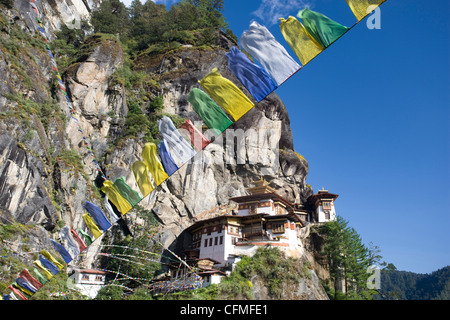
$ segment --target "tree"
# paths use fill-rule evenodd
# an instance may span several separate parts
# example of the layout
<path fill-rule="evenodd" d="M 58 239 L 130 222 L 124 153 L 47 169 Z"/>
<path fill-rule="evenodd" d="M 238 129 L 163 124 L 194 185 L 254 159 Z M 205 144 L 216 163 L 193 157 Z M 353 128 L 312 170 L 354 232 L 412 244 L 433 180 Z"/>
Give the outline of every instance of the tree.
<path fill-rule="evenodd" d="M 328 260 L 330 268 L 330 275 L 333 281 L 334 287 L 333 293 L 335 298 L 339 297 L 340 286 L 342 285 L 345 292 L 346 298 L 365 299 L 369 299 L 373 293 L 367 287 L 367 280 L 369 276 L 367 272 L 368 268 L 379 261 L 381 257 L 378 253 L 378 247 L 369 248 L 364 245 L 360 236 L 353 227 L 349 227 L 349 222 L 340 217 L 339 215 L 336 220 L 323 225 L 319 228 L 319 232 L 325 237 L 324 253 Z"/>
<path fill-rule="evenodd" d="M 115 34 L 119 34 L 124 36 L 128 33 L 129 25 L 129 18 L 128 11 L 124 4 L 119 0 L 107 0 L 102 2 L 98 9 L 92 13 L 91 18 L 91 23 L 94 27 L 94 31 L 100 33 Z"/>

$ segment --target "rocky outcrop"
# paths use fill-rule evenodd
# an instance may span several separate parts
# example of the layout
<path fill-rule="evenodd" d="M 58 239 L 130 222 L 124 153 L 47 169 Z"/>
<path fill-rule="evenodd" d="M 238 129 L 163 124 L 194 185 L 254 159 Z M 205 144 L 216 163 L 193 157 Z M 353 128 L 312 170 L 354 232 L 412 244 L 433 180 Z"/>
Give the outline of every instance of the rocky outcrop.
<path fill-rule="evenodd" d="M 44 227 L 48 238 L 56 238 L 61 224 L 75 229 L 84 226 L 81 215 L 84 211 L 82 203 L 93 198 L 100 205 L 100 192 L 93 186 L 99 174 L 83 144 L 83 133 L 87 138 L 107 177 L 111 180 L 122 176 L 134 190 L 139 190 L 130 167 L 136 161 L 141 159 L 144 142 L 140 137 L 121 139 L 128 110 L 126 89 L 123 85 L 111 82 L 111 78 L 124 63 L 124 51 L 114 38 L 94 36 L 84 45 L 90 49 L 63 73 L 63 79 L 72 101 L 78 121 L 72 120 L 63 95 L 52 86 L 52 69 L 47 53 L 43 48 L 29 46 L 26 55 L 1 50 L 0 74 L 3 81 L 0 86 L 0 220 L 6 224 L 14 221 Z M 140 203 L 141 207 L 154 212 L 160 223 L 161 238 L 164 245 L 176 248 L 185 241 L 183 230 L 197 220 L 230 212 L 237 207 L 228 198 L 244 195 L 247 187 L 262 176 L 283 196 L 298 203 L 304 203 L 312 191 L 305 183 L 308 172 L 308 162 L 294 151 L 289 116 L 283 102 L 273 92 L 200 153 L 149 196 Z M 165 113 L 196 121 L 201 121 L 186 99 L 193 87 L 200 87 L 198 82 L 214 68 L 239 86 L 239 82 L 228 69 L 226 54 L 235 43 L 222 33 L 215 48 L 198 48 L 182 46 L 162 54 L 140 55 L 134 62 L 136 72 L 144 72 L 159 85 L 149 88 L 151 96 L 163 96 Z M 63 23 L 68 24 L 73 20 L 78 21 L 102 1 L 90 0 L 65 0 L 61 1 L 37 1 L 39 10 L 46 15 L 45 25 L 50 34 Z M 10 9 L 6 16 L 24 29 L 35 30 L 35 18 L 27 1 L 16 0 L 16 9 Z M 34 106 L 50 103 L 57 104 L 58 110 L 32 117 L 28 114 Z M 303 289 L 293 290 L 297 296 L 311 297 L 314 293 L 310 282 L 305 282 Z M 24 109 L 22 98 L 37 104 Z M 12 65 L 21 61 L 20 72 Z"/>
<path fill-rule="evenodd" d="M 80 28 L 80 24 L 82 20 L 88 21 L 90 12 L 99 6 L 102 0 L 47 0 L 45 1 L 35 1 L 35 4 L 39 12 L 46 17 L 42 21 L 48 36 L 50 39 L 54 39 L 54 31 L 60 30 L 62 25 L 66 25 L 69 28 Z M 25 27 L 33 31 L 37 30 L 38 25 L 36 21 L 36 14 L 31 5 L 29 0 L 15 0 L 13 8 L 6 13 L 14 19 L 20 19 Z"/>

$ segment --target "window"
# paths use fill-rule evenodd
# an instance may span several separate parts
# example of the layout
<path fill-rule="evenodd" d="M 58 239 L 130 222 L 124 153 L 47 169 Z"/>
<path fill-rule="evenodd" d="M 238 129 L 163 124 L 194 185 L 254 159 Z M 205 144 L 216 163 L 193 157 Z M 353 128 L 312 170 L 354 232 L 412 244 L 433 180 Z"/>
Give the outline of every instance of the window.
<path fill-rule="evenodd" d="M 223 243 L 223 236 L 220 236 L 220 245 L 224 244 Z"/>
<path fill-rule="evenodd" d="M 275 233 L 284 233 L 285 231 L 285 226 L 283 222 L 279 223 L 272 223 L 272 232 Z"/>
<path fill-rule="evenodd" d="M 331 201 L 324 201 L 322 205 L 324 210 L 331 210 Z"/>
<path fill-rule="evenodd" d="M 237 238 L 236 237 L 232 237 L 232 244 L 235 245 L 236 244 L 236 240 Z"/>
<path fill-rule="evenodd" d="M 89 275 L 85 274 L 82 275 L 82 280 L 87 280 L 88 282 L 89 278 Z"/>
<path fill-rule="evenodd" d="M 209 246 L 212 246 L 212 238 L 210 238 L 209 241 Z"/>
<path fill-rule="evenodd" d="M 325 213 L 325 218 L 326 220 L 330 220 L 330 212 L 328 211 L 326 212 Z"/>
<path fill-rule="evenodd" d="M 215 239 L 214 244 L 215 245 L 219 244 L 218 243 L 218 237 L 215 237 L 214 241 Z"/>
<path fill-rule="evenodd" d="M 207 246 L 208 239 L 205 239 L 204 242 L 204 247 L 208 247 Z"/>
<path fill-rule="evenodd" d="M 103 281 L 103 277 L 101 275 L 97 275 L 95 279 L 97 281 Z"/>

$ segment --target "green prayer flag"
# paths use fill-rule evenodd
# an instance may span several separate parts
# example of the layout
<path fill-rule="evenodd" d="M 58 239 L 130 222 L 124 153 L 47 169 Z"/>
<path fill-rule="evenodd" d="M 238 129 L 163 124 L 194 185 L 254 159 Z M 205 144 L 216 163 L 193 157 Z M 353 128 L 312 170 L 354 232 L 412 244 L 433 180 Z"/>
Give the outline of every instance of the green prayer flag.
<path fill-rule="evenodd" d="M 83 231 L 83 230 L 79 228 L 78 231 L 78 233 L 82 235 L 84 237 L 84 241 L 87 246 L 91 245 L 93 241 L 92 240 L 92 239 L 89 234 Z"/>
<path fill-rule="evenodd" d="M 118 188 L 120 193 L 133 207 L 137 205 L 142 199 L 142 198 L 139 194 L 139 193 L 134 190 L 125 182 L 125 178 L 123 177 L 119 177 L 121 178 L 116 179 L 114 183 L 117 187 Z"/>
<path fill-rule="evenodd" d="M 226 114 L 215 102 L 207 93 L 197 88 L 193 88 L 189 95 L 188 100 L 192 105 L 194 110 L 208 127 L 208 128 L 217 130 L 221 133 L 234 123 L 228 118 Z"/>
<path fill-rule="evenodd" d="M 299 11 L 297 17 L 301 18 L 305 27 L 308 32 L 323 48 L 327 48 L 329 46 L 338 39 L 346 32 L 351 29 L 334 21 L 322 14 L 313 11 L 307 8 Z"/>
<path fill-rule="evenodd" d="M 33 271 L 36 276 L 37 280 L 42 284 L 45 284 L 47 281 L 47 279 L 35 268 L 34 267 Z"/>

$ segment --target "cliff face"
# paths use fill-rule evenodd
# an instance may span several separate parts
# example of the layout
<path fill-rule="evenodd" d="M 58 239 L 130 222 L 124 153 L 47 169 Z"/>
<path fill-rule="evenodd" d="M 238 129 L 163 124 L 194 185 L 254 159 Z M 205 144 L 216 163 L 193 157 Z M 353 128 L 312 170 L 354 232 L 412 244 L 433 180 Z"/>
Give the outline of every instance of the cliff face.
<path fill-rule="evenodd" d="M 66 69 L 62 77 L 77 115 L 78 122 L 73 121 L 67 108 L 64 95 L 58 90 L 48 54 L 35 30 L 36 24 L 28 1 L 15 0 L 15 9 L 5 9 L 1 18 L 0 87 L 0 223 L 7 224 L 17 222 L 38 227 L 42 246 L 48 246 L 50 238 L 57 238 L 57 233 L 63 225 L 76 229 L 85 227 L 81 216 L 84 212 L 82 206 L 86 200 L 103 203 L 100 194 L 94 185 L 98 173 L 83 143 L 83 135 L 77 128 L 82 129 L 107 177 L 112 180 L 123 175 L 130 187 L 139 190 L 130 168 L 132 163 L 140 159 L 144 143 L 142 139 L 136 138 L 121 139 L 128 110 L 129 95 L 123 85 L 111 81 L 111 76 L 124 65 L 125 57 L 121 46 L 114 38 L 91 37 L 85 55 Z M 224 134 L 195 157 L 193 162 L 184 166 L 156 191 L 142 201 L 140 206 L 155 213 L 160 223 L 163 244 L 175 248 L 183 245 L 182 231 L 195 221 L 233 210 L 236 206 L 227 199 L 245 194 L 245 189 L 262 176 L 281 195 L 300 204 L 313 192 L 305 183 L 309 164 L 294 151 L 289 116 L 283 103 L 274 92 L 232 126 L 234 132 L 241 130 L 248 135 L 240 143 L 242 148 L 236 146 L 234 137 Z M 162 95 L 164 102 L 164 112 L 194 121 L 200 120 L 186 99 L 192 88 L 199 87 L 198 81 L 214 68 L 238 85 L 238 80 L 228 71 L 226 54 L 235 43 L 222 33 L 215 48 L 199 48 L 184 46 L 165 53 L 139 56 L 134 63 L 136 71 L 144 72 L 159 84 L 148 89 L 151 95 Z M 78 21 L 99 4 L 100 0 L 66 0 L 62 1 L 39 1 L 39 9 L 45 13 L 45 25 L 49 34 L 63 23 L 68 24 L 73 20 Z"/>

